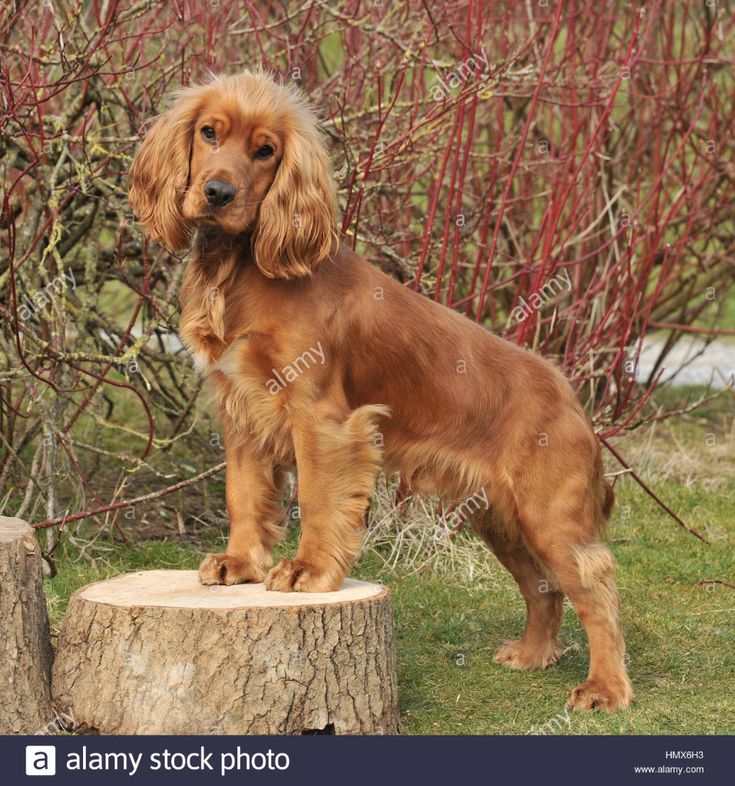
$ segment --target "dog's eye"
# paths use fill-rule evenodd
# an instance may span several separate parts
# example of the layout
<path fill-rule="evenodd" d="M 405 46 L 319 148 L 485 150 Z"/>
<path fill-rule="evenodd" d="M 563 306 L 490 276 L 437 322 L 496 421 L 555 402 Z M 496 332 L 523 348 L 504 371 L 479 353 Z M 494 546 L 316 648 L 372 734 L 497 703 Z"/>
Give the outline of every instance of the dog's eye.
<path fill-rule="evenodd" d="M 262 160 L 266 159 L 272 156 L 274 152 L 273 147 L 267 144 L 260 147 L 255 153 L 255 157 Z"/>
<path fill-rule="evenodd" d="M 216 133 L 214 128 L 210 126 L 205 126 L 201 128 L 201 133 L 204 138 L 209 141 L 214 141 L 216 137 Z"/>

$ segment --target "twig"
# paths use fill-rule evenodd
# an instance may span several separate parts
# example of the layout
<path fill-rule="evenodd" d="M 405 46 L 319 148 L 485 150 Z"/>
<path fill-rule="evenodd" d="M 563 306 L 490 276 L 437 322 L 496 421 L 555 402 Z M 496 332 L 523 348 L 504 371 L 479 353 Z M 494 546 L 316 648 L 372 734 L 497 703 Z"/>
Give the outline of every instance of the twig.
<path fill-rule="evenodd" d="M 706 335 L 711 336 L 717 336 L 722 335 L 735 336 L 735 329 L 728 329 L 713 327 L 702 327 L 677 323 L 651 320 L 648 324 L 651 327 L 662 329 L 674 330 L 689 333 Z"/>
<path fill-rule="evenodd" d="M 221 463 L 196 476 L 180 482 L 164 489 L 134 498 L 103 506 L 98 508 L 77 513 L 70 516 L 66 515 L 34 524 L 33 529 L 43 529 L 58 525 L 64 525 L 78 520 L 121 508 L 131 506 L 159 498 L 194 484 L 215 474 L 225 468 L 226 462 Z"/>
<path fill-rule="evenodd" d="M 631 477 L 635 480 L 648 495 L 682 527 L 692 535 L 707 545 L 711 545 L 711 542 L 694 529 L 690 527 L 659 498 L 656 494 L 610 444 L 604 437 L 597 435 L 600 441 L 612 454 L 629 473 Z"/>
<path fill-rule="evenodd" d="M 735 589 L 735 584 L 730 583 L 722 580 L 716 579 L 703 579 L 697 582 L 696 581 L 696 586 L 720 585 L 731 589 Z"/>

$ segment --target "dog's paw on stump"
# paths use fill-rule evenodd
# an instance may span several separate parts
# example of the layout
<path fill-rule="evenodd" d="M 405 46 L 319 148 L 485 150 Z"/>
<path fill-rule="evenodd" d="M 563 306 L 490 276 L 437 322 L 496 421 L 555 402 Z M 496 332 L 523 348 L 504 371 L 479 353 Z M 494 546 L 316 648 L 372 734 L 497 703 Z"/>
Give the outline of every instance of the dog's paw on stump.
<path fill-rule="evenodd" d="M 106 734 L 291 734 L 314 733 L 355 734 L 395 734 L 398 730 L 398 710 L 390 591 L 379 585 L 347 579 L 338 591 L 327 593 L 286 593 L 266 591 L 263 584 L 201 586 L 196 571 L 155 570 L 128 574 L 84 587 L 73 595 L 61 629 L 53 673 L 53 692 L 57 708 L 71 710 L 77 722 Z"/>
<path fill-rule="evenodd" d="M 241 558 L 225 554 L 208 554 L 201 563 L 198 573 L 200 582 L 205 585 L 230 585 L 242 583 L 261 582 L 264 577 L 264 572 L 258 567 Z"/>

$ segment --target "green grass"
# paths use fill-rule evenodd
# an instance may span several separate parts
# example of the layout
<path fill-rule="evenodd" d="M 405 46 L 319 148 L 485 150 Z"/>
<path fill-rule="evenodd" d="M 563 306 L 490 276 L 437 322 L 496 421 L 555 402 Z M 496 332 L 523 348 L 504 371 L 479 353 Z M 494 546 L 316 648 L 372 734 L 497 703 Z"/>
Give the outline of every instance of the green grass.
<path fill-rule="evenodd" d="M 735 583 L 733 560 L 735 489 L 729 398 L 714 405 L 711 411 L 657 427 L 654 434 L 634 435 L 617 443 L 671 507 L 712 541 L 705 546 L 679 527 L 628 477 L 617 483 L 618 503 L 610 523 L 610 540 L 619 565 L 617 577 L 621 595 L 631 677 L 637 694 L 630 710 L 613 715 L 573 713 L 569 728 L 562 722 L 560 734 L 731 734 L 735 732 L 735 590 L 722 584 L 699 584 L 707 579 Z M 354 577 L 381 581 L 391 588 L 394 600 L 399 691 L 404 734 L 527 734 L 562 713 L 568 692 L 587 675 L 588 651 L 583 628 L 570 608 L 565 613 L 561 639 L 568 649 L 558 664 L 543 672 L 516 672 L 492 663 L 492 651 L 504 639 L 517 637 L 523 630 L 526 609 L 512 580 L 488 553 L 487 558 L 496 579 L 479 587 L 455 577 L 385 570 L 379 555 L 368 552 L 353 572 Z M 144 541 L 131 548 L 108 542 L 96 568 L 64 548 L 59 558 L 59 574 L 46 583 L 53 625 L 57 629 L 71 593 L 80 586 L 120 572 L 146 568 L 196 568 L 203 551 L 220 546 L 209 538 L 195 547 L 172 541 Z M 281 551 L 294 553 L 297 533 L 292 532 Z M 712 446 L 706 435 L 714 433 L 717 438 Z"/>

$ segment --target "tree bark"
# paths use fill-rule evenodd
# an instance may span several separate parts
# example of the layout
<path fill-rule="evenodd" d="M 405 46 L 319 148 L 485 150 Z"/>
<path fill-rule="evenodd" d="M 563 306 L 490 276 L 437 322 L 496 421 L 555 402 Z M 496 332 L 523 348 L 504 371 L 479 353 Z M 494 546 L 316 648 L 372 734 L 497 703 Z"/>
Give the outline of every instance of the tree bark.
<path fill-rule="evenodd" d="M 394 734 L 399 729 L 390 591 L 379 585 L 349 580 L 335 593 L 294 593 L 266 592 L 262 584 L 203 587 L 194 571 L 157 570 L 129 574 L 85 587 L 73 595 L 60 635 L 53 675 L 53 694 L 58 709 L 70 711 L 76 722 L 106 734 Z"/>
<path fill-rule="evenodd" d="M 0 517 L 0 697 L 0 734 L 31 734 L 41 731 L 54 720 L 50 691 L 50 681 L 52 657 L 49 626 L 43 586 L 43 576 L 40 550 L 32 529 L 26 522 L 16 518 Z"/>

